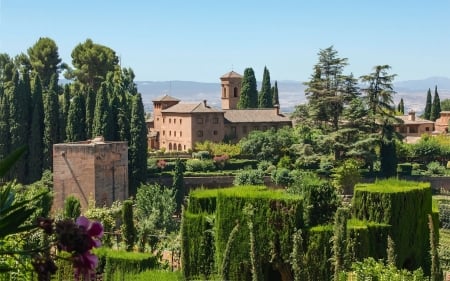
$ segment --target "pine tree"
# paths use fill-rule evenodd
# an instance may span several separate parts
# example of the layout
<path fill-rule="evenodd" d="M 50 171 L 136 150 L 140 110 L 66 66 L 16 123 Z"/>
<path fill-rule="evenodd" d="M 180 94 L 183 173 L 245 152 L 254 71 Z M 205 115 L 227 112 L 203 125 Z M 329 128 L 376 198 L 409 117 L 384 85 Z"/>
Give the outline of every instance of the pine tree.
<path fill-rule="evenodd" d="M 270 74 L 267 68 L 268 67 L 264 67 L 264 70 L 262 83 L 261 90 L 258 96 L 258 107 L 261 108 L 272 108 L 273 106 L 273 97 L 271 91 Z"/>
<path fill-rule="evenodd" d="M 57 88 L 58 88 L 57 81 L 57 76 L 53 74 L 49 88 L 44 95 L 44 156 L 43 169 L 52 169 L 53 161 L 53 144 L 58 143 L 58 134 L 59 130 L 58 126 L 59 122 L 59 108 Z"/>
<path fill-rule="evenodd" d="M 172 186 L 175 192 L 176 203 L 177 205 L 177 214 L 181 214 L 182 205 L 183 205 L 184 198 L 186 195 L 184 183 L 184 163 L 178 158 L 177 157 L 175 164 L 173 179 L 173 186 Z"/>
<path fill-rule="evenodd" d="M 44 159 L 43 150 L 43 141 L 44 119 L 44 110 L 42 92 L 42 87 L 40 77 L 36 75 L 34 82 L 32 93 L 32 116 L 30 129 L 29 146 L 29 159 L 27 163 L 28 165 L 28 179 L 30 182 L 34 182 L 38 180 L 42 177 L 43 167 L 43 157 Z"/>
<path fill-rule="evenodd" d="M 273 100 L 272 102 L 274 106 L 276 105 L 280 106 L 279 99 L 279 94 L 278 90 L 277 81 L 275 81 L 274 87 L 272 89 L 272 94 Z"/>
<path fill-rule="evenodd" d="M 441 108 L 440 104 L 440 100 L 439 95 L 437 90 L 437 86 L 436 86 L 432 105 L 431 107 L 430 120 L 432 121 L 436 121 L 440 116 Z"/>
<path fill-rule="evenodd" d="M 257 85 L 255 76 L 254 72 L 252 68 L 245 68 L 241 86 L 241 94 L 237 105 L 238 109 L 255 108 L 257 108 L 258 104 L 258 98 Z"/>
<path fill-rule="evenodd" d="M 93 124 L 93 137 L 98 136 L 103 136 L 105 140 L 111 140 L 112 130 L 111 118 L 108 98 L 107 87 L 108 86 L 103 82 L 97 94 L 96 101 Z"/>
<path fill-rule="evenodd" d="M 398 105 L 397 111 L 401 114 L 403 115 L 405 113 L 404 108 L 404 102 L 402 97 Z"/>
<path fill-rule="evenodd" d="M 426 120 L 432 120 L 430 119 L 431 113 L 432 101 L 432 97 L 430 88 L 429 88 L 427 93 L 426 104 L 424 111 L 423 118 Z"/>
<path fill-rule="evenodd" d="M 148 147 L 147 140 L 147 129 L 145 121 L 145 115 L 141 95 L 138 94 L 132 98 L 131 113 L 130 135 L 131 135 L 129 146 L 129 184 L 130 190 L 129 194 L 132 196 L 136 194 L 137 188 L 140 184 L 146 181 L 147 157 L 147 151 Z"/>
<path fill-rule="evenodd" d="M 75 95 L 70 103 L 68 114 L 66 132 L 67 141 L 70 142 L 82 141 L 86 140 L 86 134 L 85 109 L 84 96 L 79 93 L 75 94 Z"/>

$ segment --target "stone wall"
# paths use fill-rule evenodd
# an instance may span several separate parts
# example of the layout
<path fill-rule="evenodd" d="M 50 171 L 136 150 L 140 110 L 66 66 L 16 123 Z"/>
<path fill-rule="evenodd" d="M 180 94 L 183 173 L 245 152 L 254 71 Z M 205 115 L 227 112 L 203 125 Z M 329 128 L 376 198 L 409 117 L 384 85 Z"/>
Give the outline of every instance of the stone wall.
<path fill-rule="evenodd" d="M 87 208 L 90 199 L 94 199 L 99 206 L 105 205 L 109 206 L 114 200 L 123 200 L 128 198 L 128 150 L 126 142 L 105 142 L 101 141 L 94 141 L 74 143 L 56 144 L 53 147 L 53 175 L 54 195 L 53 210 L 58 210 L 63 208 L 65 198 L 70 195 L 73 195 L 79 199 L 83 210 Z"/>

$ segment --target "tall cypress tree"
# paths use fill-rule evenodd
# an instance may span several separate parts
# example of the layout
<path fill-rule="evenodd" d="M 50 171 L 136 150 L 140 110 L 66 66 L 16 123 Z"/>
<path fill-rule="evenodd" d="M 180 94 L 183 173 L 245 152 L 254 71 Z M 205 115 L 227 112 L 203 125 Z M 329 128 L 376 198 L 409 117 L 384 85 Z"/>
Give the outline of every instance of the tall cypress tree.
<path fill-rule="evenodd" d="M 67 137 L 66 136 L 66 130 L 68 114 L 70 103 L 71 94 L 70 85 L 68 84 L 67 83 L 64 87 L 62 98 L 60 103 L 59 128 L 60 141 L 65 141 Z"/>
<path fill-rule="evenodd" d="M 275 83 L 272 89 L 272 93 L 273 101 L 272 100 L 273 106 L 278 105 L 278 106 L 280 105 L 279 102 L 279 96 L 277 82 L 276 80 Z"/>
<path fill-rule="evenodd" d="M 258 104 L 258 98 L 257 85 L 255 76 L 254 72 L 252 68 L 245 68 L 241 86 L 241 94 L 237 105 L 238 109 L 255 108 L 257 108 Z"/>
<path fill-rule="evenodd" d="M 28 167 L 28 179 L 30 182 L 34 182 L 38 180 L 42 177 L 43 165 L 43 139 L 44 117 L 44 110 L 42 94 L 42 87 L 40 77 L 36 75 L 34 82 L 32 93 L 32 116 L 30 129 L 29 148 L 29 159 L 27 163 Z"/>
<path fill-rule="evenodd" d="M 146 182 L 147 151 L 148 147 L 147 140 L 147 129 L 145 121 L 145 115 L 141 95 L 138 94 L 133 97 L 131 107 L 131 118 L 130 131 L 131 137 L 129 145 L 129 179 L 130 195 L 134 196 L 140 183 Z"/>
<path fill-rule="evenodd" d="M 258 107 L 261 108 L 272 108 L 273 106 L 272 99 L 273 101 L 273 99 L 271 91 L 270 74 L 267 68 L 268 67 L 264 67 L 263 77 L 261 90 L 258 97 Z"/>
<path fill-rule="evenodd" d="M 175 196 L 177 207 L 177 214 L 181 214 L 182 207 L 184 199 L 186 195 L 184 183 L 184 165 L 182 161 L 178 158 L 177 157 L 175 164 L 173 179 L 173 188 L 175 192 Z"/>
<path fill-rule="evenodd" d="M 111 135 L 112 133 L 109 103 L 108 98 L 107 87 L 106 83 L 102 83 L 97 93 L 93 124 L 93 137 L 98 136 L 103 136 L 105 140 L 111 140 Z"/>
<path fill-rule="evenodd" d="M 131 96 L 129 95 L 124 91 L 120 91 L 118 94 L 118 98 L 119 103 L 118 110 L 118 114 L 117 118 L 119 138 L 122 141 L 130 141 L 130 125 L 131 113 L 131 109 L 129 105 L 129 101 Z"/>
<path fill-rule="evenodd" d="M 432 121 L 436 121 L 440 116 L 441 109 L 440 104 L 440 100 L 439 95 L 437 90 L 437 86 L 435 86 L 435 91 L 433 101 L 431 108 L 430 119 Z"/>
<path fill-rule="evenodd" d="M 86 137 L 88 138 L 92 138 L 96 136 L 94 135 L 93 134 L 93 125 L 94 115 L 96 103 L 96 97 L 95 93 L 92 88 L 87 87 L 86 90 L 86 97 L 85 101 L 86 105 L 86 111 L 85 109 L 86 115 L 86 119 L 85 117 L 86 123 Z"/>
<path fill-rule="evenodd" d="M 82 141 L 86 140 L 85 112 L 85 108 L 84 97 L 82 94 L 78 93 L 77 92 L 70 103 L 68 114 L 66 131 L 67 141 L 70 142 Z"/>
<path fill-rule="evenodd" d="M 49 88 L 44 94 L 44 156 L 43 169 L 52 169 L 53 161 L 53 144 L 58 142 L 59 127 L 58 129 L 59 121 L 59 106 L 57 88 L 58 90 L 57 80 L 57 76 L 53 74 Z"/>
<path fill-rule="evenodd" d="M 111 141 L 119 141 L 120 139 L 120 130 L 118 121 L 119 117 L 120 105 L 119 97 L 117 91 L 120 90 L 116 87 L 115 86 L 112 92 L 111 92 L 109 100 L 110 102 L 109 106 L 110 110 L 111 126 Z"/>
<path fill-rule="evenodd" d="M 0 139 L 3 141 L 0 141 L 0 159 L 4 159 L 10 152 L 10 142 L 9 117 L 9 104 L 3 85 L 0 84 Z"/>
<path fill-rule="evenodd" d="M 402 114 L 404 114 L 405 110 L 404 112 L 404 102 L 402 97 L 398 105 L 397 111 Z"/>
<path fill-rule="evenodd" d="M 383 132 L 383 139 L 381 139 L 380 148 L 380 162 L 381 166 L 380 168 L 382 176 L 387 178 L 392 177 L 396 175 L 396 169 L 398 162 L 395 143 L 394 136 L 394 129 L 393 125 L 388 125 L 382 128 Z"/>
<path fill-rule="evenodd" d="M 426 103 L 426 105 L 424 111 L 423 118 L 426 120 L 432 120 L 430 119 L 431 115 L 432 99 L 431 91 L 429 87 L 427 94 Z"/>

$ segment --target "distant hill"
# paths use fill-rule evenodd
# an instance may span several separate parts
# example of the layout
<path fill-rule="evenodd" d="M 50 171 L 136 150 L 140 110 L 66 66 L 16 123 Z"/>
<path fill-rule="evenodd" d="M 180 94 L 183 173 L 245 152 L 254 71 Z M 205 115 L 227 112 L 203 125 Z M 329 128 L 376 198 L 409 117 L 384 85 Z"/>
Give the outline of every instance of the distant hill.
<path fill-rule="evenodd" d="M 162 95 L 167 94 L 177 98 L 183 101 L 192 102 L 207 100 L 210 105 L 220 108 L 221 104 L 220 98 L 221 92 L 221 87 L 219 82 L 215 83 L 207 83 L 188 81 L 137 81 L 138 90 L 142 95 L 144 104 L 146 111 L 152 111 L 152 100 Z M 437 85 L 441 101 L 442 100 L 450 97 L 450 79 L 445 77 L 430 77 L 430 78 L 419 80 L 399 81 L 394 83 L 394 88 L 397 93 L 394 98 L 396 105 L 403 97 L 406 110 L 414 110 L 419 113 L 423 111 L 427 91 L 430 87 L 434 95 L 434 86 Z M 304 93 L 305 87 L 300 81 L 278 81 L 279 96 L 282 112 L 292 112 L 296 105 L 306 102 Z M 260 89 L 260 84 L 258 81 L 258 89 Z"/>

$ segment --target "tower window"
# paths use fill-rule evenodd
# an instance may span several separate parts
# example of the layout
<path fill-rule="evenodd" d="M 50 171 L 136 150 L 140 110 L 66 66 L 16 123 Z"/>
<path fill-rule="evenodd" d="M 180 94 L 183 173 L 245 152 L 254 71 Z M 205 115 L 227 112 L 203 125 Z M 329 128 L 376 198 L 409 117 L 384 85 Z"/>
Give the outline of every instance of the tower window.
<path fill-rule="evenodd" d="M 234 97 L 238 97 L 238 88 L 236 87 L 234 87 L 233 91 L 233 95 Z"/>

